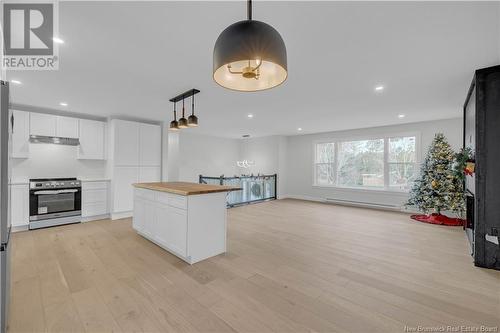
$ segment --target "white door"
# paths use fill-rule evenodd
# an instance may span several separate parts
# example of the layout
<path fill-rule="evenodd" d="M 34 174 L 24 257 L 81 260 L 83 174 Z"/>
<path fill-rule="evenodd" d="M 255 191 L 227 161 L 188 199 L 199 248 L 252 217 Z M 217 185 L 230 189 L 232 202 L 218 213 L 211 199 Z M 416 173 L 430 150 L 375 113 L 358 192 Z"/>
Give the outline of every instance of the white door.
<path fill-rule="evenodd" d="M 159 167 L 139 167 L 139 182 L 159 182 L 161 179 L 161 168 Z"/>
<path fill-rule="evenodd" d="M 186 256 L 187 252 L 187 211 L 170 206 L 169 205 L 168 212 L 168 219 L 167 224 L 168 230 L 166 234 L 168 238 L 168 247 L 170 248 L 182 256 Z"/>
<path fill-rule="evenodd" d="M 79 122 L 79 134 L 80 144 L 78 150 L 78 159 L 86 159 L 101 160 L 105 159 L 105 123 L 99 121 L 80 119 Z"/>
<path fill-rule="evenodd" d="M 29 112 L 13 110 L 12 112 L 14 123 L 13 121 L 12 139 L 12 143 L 11 158 L 29 158 L 29 153 L 30 119 L 29 120 L 30 115 Z"/>
<path fill-rule="evenodd" d="M 59 116 L 57 116 L 56 119 L 56 136 L 60 137 L 69 138 L 79 138 L 79 129 L 78 127 L 79 119 L 75 118 Z"/>
<path fill-rule="evenodd" d="M 139 151 L 139 165 L 144 166 L 161 166 L 161 128 L 159 125 L 145 124 L 140 124 Z"/>
<path fill-rule="evenodd" d="M 52 115 L 30 112 L 30 135 L 51 136 L 56 136 L 56 116 Z"/>
<path fill-rule="evenodd" d="M 120 120 L 113 120 L 114 124 L 114 162 L 116 166 L 139 166 L 139 123 Z"/>
<path fill-rule="evenodd" d="M 143 231 L 145 235 L 152 239 L 154 239 L 157 234 L 157 222 L 155 218 L 156 214 L 156 206 L 154 202 L 149 201 L 145 200 L 144 203 L 143 226 Z"/>
<path fill-rule="evenodd" d="M 133 184 L 138 182 L 138 167 L 114 167 L 113 188 L 113 213 L 128 212 L 133 210 Z"/>
<path fill-rule="evenodd" d="M 169 240 L 169 231 L 170 233 L 169 226 L 170 221 L 169 218 L 169 206 L 163 204 L 157 203 L 155 209 L 156 228 L 156 232 L 154 236 L 156 241 L 160 244 L 168 248 L 170 247 Z"/>

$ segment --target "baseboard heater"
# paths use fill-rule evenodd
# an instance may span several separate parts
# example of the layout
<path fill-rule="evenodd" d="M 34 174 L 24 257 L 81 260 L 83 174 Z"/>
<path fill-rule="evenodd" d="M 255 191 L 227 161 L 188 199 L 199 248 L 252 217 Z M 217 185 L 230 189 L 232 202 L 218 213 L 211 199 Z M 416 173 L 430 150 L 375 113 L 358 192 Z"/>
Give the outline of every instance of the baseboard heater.
<path fill-rule="evenodd" d="M 330 198 L 326 198 L 325 201 L 332 203 L 336 203 L 346 205 L 357 206 L 371 208 L 377 208 L 389 210 L 395 210 L 400 211 L 401 209 L 402 208 L 396 205 L 382 204 L 372 203 L 360 201 L 347 200 Z"/>

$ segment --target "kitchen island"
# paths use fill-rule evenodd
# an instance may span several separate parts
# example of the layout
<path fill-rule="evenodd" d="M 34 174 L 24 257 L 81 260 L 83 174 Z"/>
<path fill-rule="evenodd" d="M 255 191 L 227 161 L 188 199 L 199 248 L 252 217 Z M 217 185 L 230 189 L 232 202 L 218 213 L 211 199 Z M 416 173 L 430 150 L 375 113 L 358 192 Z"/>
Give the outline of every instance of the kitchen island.
<path fill-rule="evenodd" d="M 140 183 L 134 184 L 134 200 L 133 227 L 139 234 L 187 262 L 192 264 L 216 255 L 226 252 L 226 237 L 227 221 L 226 194 L 230 191 L 241 190 L 238 187 L 202 184 L 183 182 L 157 182 L 153 183 Z"/>

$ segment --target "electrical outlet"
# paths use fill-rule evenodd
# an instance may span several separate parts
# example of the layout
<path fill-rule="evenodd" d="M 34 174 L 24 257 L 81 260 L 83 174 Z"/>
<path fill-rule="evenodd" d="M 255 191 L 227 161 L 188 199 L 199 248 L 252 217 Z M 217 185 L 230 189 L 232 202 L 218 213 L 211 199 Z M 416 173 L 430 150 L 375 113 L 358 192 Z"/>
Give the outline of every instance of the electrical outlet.
<path fill-rule="evenodd" d="M 492 227 L 491 230 L 491 235 L 494 236 L 499 236 L 498 229 L 496 227 Z"/>

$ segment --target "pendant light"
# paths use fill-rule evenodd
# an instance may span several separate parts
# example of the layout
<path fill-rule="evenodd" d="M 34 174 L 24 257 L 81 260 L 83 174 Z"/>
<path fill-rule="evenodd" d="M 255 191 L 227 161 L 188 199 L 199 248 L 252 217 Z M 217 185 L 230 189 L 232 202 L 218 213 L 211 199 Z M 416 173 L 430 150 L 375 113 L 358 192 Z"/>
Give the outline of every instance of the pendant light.
<path fill-rule="evenodd" d="M 188 126 L 191 127 L 197 127 L 198 125 L 198 120 L 197 116 L 194 115 L 194 93 L 192 96 L 192 113 L 188 118 Z"/>
<path fill-rule="evenodd" d="M 181 128 L 188 128 L 188 123 L 186 118 L 185 117 L 185 112 L 184 101 L 184 97 L 182 100 L 183 105 L 182 108 L 182 117 L 179 119 L 178 123 L 178 127 Z"/>
<path fill-rule="evenodd" d="M 239 91 L 256 91 L 268 89 L 278 86 L 287 79 L 287 60 L 286 47 L 280 34 L 272 26 L 260 21 L 252 20 L 252 0 L 247 0 L 247 20 L 236 22 L 225 29 L 219 36 L 214 46 L 213 63 L 213 79 L 220 85 L 226 88 Z"/>
<path fill-rule="evenodd" d="M 175 131 L 179 130 L 178 121 L 176 119 L 176 104 L 174 101 L 174 111 L 173 109 L 174 116 L 174 120 L 170 122 L 170 130 Z"/>

